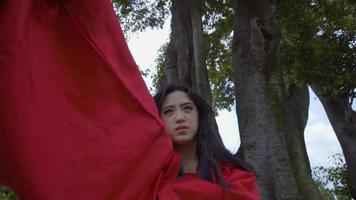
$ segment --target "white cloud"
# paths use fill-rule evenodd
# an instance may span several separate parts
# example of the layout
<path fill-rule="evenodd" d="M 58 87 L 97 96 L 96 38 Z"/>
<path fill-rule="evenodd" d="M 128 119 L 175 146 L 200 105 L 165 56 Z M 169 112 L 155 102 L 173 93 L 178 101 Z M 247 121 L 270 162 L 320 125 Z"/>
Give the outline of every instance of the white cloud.
<path fill-rule="evenodd" d="M 328 166 L 333 165 L 329 158 L 336 153 L 342 153 L 341 147 L 331 126 L 323 107 L 321 103 L 317 97 L 310 88 L 309 90 L 310 94 L 309 118 L 305 132 L 305 138 L 306 146 L 310 162 L 312 167 L 319 166 Z"/>
<path fill-rule="evenodd" d="M 155 60 L 157 56 L 157 52 L 162 44 L 166 41 L 168 40 L 168 36 L 165 30 L 152 30 L 145 33 L 146 34 L 135 35 L 130 38 L 128 43 L 129 45 L 130 50 L 133 52 L 133 56 L 138 65 L 142 68 L 150 68 L 151 65 L 154 65 L 154 60 Z"/>
<path fill-rule="evenodd" d="M 320 118 L 318 114 L 315 114 L 315 112 L 313 112 L 310 110 L 309 109 L 308 118 L 308 123 L 314 123 L 320 120 Z"/>
<path fill-rule="evenodd" d="M 163 29 L 148 30 L 148 31 L 141 33 L 133 33 L 128 40 L 128 45 L 131 52 L 133 56 L 135 61 L 141 70 L 149 69 L 153 74 L 155 71 L 155 60 L 157 57 L 159 49 L 164 42 L 168 41 L 169 37 L 169 23 L 165 23 Z M 149 76 L 143 77 L 145 81 L 148 88 L 152 85 L 152 78 Z"/>
<path fill-rule="evenodd" d="M 216 119 L 217 122 L 219 127 L 219 131 L 225 146 L 228 149 L 233 153 L 237 151 L 240 144 L 240 139 L 239 139 L 237 118 L 233 108 L 232 112 L 229 112 L 225 110 L 219 112 L 219 114 Z"/>
<path fill-rule="evenodd" d="M 330 156 L 336 153 L 342 153 L 341 148 L 334 132 L 330 124 L 323 121 L 319 121 L 312 123 L 308 124 L 305 131 L 305 140 L 310 162 L 312 166 L 328 166 L 332 165 L 329 159 Z"/>

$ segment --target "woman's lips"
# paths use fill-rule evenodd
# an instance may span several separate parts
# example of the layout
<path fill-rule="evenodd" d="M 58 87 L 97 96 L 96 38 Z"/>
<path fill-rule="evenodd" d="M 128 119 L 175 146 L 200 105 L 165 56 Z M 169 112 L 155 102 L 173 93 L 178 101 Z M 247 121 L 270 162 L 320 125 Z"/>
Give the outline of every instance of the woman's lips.
<path fill-rule="evenodd" d="M 180 126 L 174 129 L 177 131 L 183 130 L 187 130 L 189 128 L 185 126 Z"/>
<path fill-rule="evenodd" d="M 184 127 L 186 126 L 182 127 L 177 127 L 175 130 L 177 133 L 183 135 L 187 133 L 188 127 Z"/>

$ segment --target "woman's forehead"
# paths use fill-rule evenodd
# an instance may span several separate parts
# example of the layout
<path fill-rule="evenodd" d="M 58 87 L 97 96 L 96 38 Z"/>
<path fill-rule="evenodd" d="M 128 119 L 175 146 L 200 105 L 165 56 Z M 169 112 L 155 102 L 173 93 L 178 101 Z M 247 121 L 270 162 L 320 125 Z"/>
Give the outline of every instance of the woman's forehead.
<path fill-rule="evenodd" d="M 186 93 L 181 91 L 175 91 L 170 93 L 169 93 L 165 98 L 162 105 L 162 108 L 167 106 L 178 105 L 189 103 L 195 104 L 194 103 Z"/>

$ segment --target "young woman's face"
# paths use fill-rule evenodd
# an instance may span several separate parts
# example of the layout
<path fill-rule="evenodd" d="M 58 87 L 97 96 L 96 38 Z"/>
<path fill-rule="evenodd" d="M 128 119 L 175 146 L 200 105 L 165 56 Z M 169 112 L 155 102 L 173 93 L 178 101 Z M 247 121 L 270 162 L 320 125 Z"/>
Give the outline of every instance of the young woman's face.
<path fill-rule="evenodd" d="M 197 133 L 198 125 L 198 111 L 196 106 L 191 100 L 185 92 L 179 91 L 174 91 L 167 95 L 164 100 L 160 113 L 161 118 L 162 118 L 166 128 L 173 141 L 177 145 L 183 145 L 190 142 L 194 141 Z"/>

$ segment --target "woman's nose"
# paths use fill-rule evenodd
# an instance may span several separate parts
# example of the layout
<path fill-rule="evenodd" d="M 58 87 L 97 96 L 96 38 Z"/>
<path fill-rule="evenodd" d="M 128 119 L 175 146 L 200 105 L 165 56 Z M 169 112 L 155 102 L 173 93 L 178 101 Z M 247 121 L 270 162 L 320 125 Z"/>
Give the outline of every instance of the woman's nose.
<path fill-rule="evenodd" d="M 176 119 L 175 119 L 177 123 L 181 123 L 185 121 L 185 116 L 184 112 L 178 110 L 176 114 Z"/>

